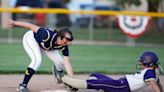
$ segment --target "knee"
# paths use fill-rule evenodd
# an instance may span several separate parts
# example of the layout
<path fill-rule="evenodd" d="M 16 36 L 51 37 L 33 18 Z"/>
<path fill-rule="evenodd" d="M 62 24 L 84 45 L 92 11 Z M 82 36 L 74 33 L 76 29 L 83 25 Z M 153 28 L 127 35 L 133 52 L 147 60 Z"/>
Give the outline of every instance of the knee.
<path fill-rule="evenodd" d="M 42 59 L 40 58 L 34 57 L 36 58 L 32 58 L 31 61 L 34 62 L 41 63 L 42 61 Z"/>
<path fill-rule="evenodd" d="M 55 65 L 59 66 L 63 66 L 64 64 L 64 60 L 62 59 L 58 59 L 53 61 Z"/>
<path fill-rule="evenodd" d="M 34 69 L 36 71 L 39 67 L 41 65 L 42 61 L 41 59 L 35 59 L 34 61 L 33 59 L 29 66 L 30 67 Z"/>
<path fill-rule="evenodd" d="M 93 72 L 89 75 L 91 76 L 95 76 L 99 73 Z"/>

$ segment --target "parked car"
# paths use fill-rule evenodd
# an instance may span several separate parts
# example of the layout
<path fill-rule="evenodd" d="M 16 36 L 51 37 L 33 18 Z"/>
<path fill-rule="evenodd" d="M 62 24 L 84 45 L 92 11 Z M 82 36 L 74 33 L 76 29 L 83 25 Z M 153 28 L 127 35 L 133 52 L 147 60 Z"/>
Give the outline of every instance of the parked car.
<path fill-rule="evenodd" d="M 95 0 L 97 1 L 93 0 L 71 0 L 69 4 L 68 3 L 68 7 L 71 11 L 78 10 L 85 10 L 89 11 L 96 10 L 121 10 L 121 8 L 117 6 L 116 5 L 115 0 Z M 72 14 L 74 15 L 70 15 L 71 20 L 73 23 L 74 24 L 75 24 L 81 27 L 88 27 L 91 19 L 92 17 L 94 20 L 93 24 L 94 26 L 95 27 L 101 28 L 104 27 L 108 27 L 109 23 L 109 21 L 108 21 L 110 16 L 98 15 L 82 14 Z"/>

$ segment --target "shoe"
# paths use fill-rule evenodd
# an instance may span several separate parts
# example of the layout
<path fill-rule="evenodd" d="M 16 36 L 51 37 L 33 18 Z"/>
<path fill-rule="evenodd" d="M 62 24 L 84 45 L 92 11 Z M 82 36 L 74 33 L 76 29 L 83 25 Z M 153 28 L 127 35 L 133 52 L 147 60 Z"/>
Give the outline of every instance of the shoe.
<path fill-rule="evenodd" d="M 18 92 L 30 92 L 29 89 L 28 89 L 26 84 L 20 84 L 17 89 Z"/>
<path fill-rule="evenodd" d="M 65 87 L 66 85 L 70 91 L 71 92 L 77 92 L 79 89 L 73 87 L 65 83 L 64 82 Z"/>
<path fill-rule="evenodd" d="M 62 80 L 61 79 L 64 75 L 64 71 L 62 70 L 63 71 L 58 71 L 55 66 L 54 64 L 52 67 L 53 76 L 54 74 L 55 78 L 56 79 L 58 84 L 62 83 Z"/>

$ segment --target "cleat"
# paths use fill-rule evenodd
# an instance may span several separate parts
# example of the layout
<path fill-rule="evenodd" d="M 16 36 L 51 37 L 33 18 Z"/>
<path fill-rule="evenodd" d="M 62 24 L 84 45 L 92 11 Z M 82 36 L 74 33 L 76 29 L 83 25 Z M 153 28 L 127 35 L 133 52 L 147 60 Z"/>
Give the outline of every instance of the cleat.
<path fill-rule="evenodd" d="M 61 79 L 64 75 L 64 71 L 62 70 L 63 71 L 58 71 L 55 66 L 54 64 L 52 67 L 53 76 L 54 74 L 55 78 L 56 79 L 58 84 L 62 83 L 62 80 Z"/>
<path fill-rule="evenodd" d="M 71 92 L 77 92 L 79 89 L 73 87 L 65 83 L 64 82 L 65 86 L 67 86 L 70 91 Z"/>
<path fill-rule="evenodd" d="M 16 92 L 30 92 L 29 89 L 28 89 L 26 84 L 20 84 L 16 90 L 18 91 Z"/>

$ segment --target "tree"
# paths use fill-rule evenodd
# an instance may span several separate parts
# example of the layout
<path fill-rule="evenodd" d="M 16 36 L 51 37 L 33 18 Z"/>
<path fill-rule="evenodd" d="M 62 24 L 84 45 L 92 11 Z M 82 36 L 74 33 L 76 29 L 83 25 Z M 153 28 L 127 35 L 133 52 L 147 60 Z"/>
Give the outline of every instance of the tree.
<path fill-rule="evenodd" d="M 160 2 L 162 2 L 162 0 L 147 0 L 148 6 L 148 12 L 158 12 L 158 10 Z M 133 5 L 140 6 L 141 4 L 141 0 L 117 0 L 117 3 L 121 5 L 123 7 L 125 7 L 126 3 L 128 5 Z"/>

